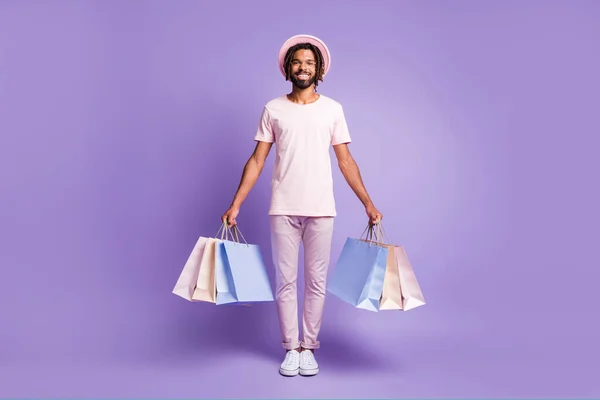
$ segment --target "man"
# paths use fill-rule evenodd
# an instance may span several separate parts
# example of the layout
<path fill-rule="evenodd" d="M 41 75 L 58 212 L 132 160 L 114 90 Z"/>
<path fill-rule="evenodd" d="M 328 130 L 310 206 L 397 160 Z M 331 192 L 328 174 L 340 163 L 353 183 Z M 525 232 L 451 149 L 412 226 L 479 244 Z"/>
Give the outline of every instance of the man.
<path fill-rule="evenodd" d="M 256 146 L 244 169 L 240 184 L 230 207 L 222 216 L 222 220 L 231 226 L 235 225 L 240 208 L 261 173 L 272 144 L 276 142 L 276 157 L 272 180 L 272 194 L 269 211 L 273 260 L 276 271 L 276 289 L 275 294 L 282 340 L 286 355 L 279 372 L 284 376 L 315 375 L 320 371 L 313 352 L 320 347 L 318 336 L 321 326 L 326 290 L 326 277 L 329 264 L 334 218 L 336 214 L 329 148 L 333 146 L 339 167 L 349 185 L 363 204 L 370 223 L 377 223 L 383 218 L 372 202 L 362 181 L 359 169 L 348 148 L 351 141 L 342 106 L 332 99 L 317 93 L 317 86 L 330 68 L 331 58 L 328 48 L 320 39 L 309 35 L 298 35 L 286 40 L 279 53 L 279 66 L 282 73 L 293 84 L 291 93 L 269 101 L 263 109 L 255 138 Z M 297 312 L 297 278 L 299 249 L 301 241 L 304 246 L 305 295 L 302 321 L 303 338 L 300 342 Z"/>

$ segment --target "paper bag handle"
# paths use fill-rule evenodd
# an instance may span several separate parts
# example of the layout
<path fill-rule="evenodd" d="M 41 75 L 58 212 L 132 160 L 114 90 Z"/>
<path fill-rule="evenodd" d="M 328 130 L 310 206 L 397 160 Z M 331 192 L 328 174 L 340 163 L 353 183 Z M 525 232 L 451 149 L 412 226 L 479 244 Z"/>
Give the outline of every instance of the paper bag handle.
<path fill-rule="evenodd" d="M 219 237 L 220 232 L 220 240 L 228 240 L 233 242 L 240 243 L 239 236 L 241 236 L 245 244 L 248 245 L 248 243 L 242 233 L 236 225 L 231 227 L 224 221 L 214 237 Z"/>
<path fill-rule="evenodd" d="M 381 222 L 373 224 L 368 224 L 365 230 L 361 236 L 361 238 L 367 233 L 365 240 L 370 243 L 381 244 L 391 244 Z M 383 240 L 387 240 L 387 243 Z"/>

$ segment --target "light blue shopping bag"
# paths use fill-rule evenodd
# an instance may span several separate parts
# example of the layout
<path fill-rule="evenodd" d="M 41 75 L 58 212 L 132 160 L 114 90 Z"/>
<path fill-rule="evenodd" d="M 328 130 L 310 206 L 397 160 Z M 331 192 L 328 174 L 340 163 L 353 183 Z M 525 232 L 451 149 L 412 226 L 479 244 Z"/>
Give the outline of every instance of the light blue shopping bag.
<path fill-rule="evenodd" d="M 218 305 L 237 303 L 237 297 L 235 292 L 235 288 L 225 249 L 225 243 L 229 241 L 222 239 L 220 240 L 216 240 L 215 245 L 215 267 L 216 299 L 215 304 Z"/>
<path fill-rule="evenodd" d="M 327 291 L 355 307 L 371 311 L 378 312 L 380 300 L 382 293 L 388 254 L 387 247 L 359 239 L 348 238 L 337 262 L 332 275 L 329 279 Z"/>
<path fill-rule="evenodd" d="M 235 225 L 233 229 L 232 240 L 227 239 L 219 241 L 216 245 L 216 251 L 219 255 L 215 257 L 216 269 L 216 283 L 217 289 L 216 304 L 247 303 L 274 301 L 274 297 L 264 261 L 259 246 L 247 243 L 244 238 L 244 243 L 239 241 L 239 229 Z"/>

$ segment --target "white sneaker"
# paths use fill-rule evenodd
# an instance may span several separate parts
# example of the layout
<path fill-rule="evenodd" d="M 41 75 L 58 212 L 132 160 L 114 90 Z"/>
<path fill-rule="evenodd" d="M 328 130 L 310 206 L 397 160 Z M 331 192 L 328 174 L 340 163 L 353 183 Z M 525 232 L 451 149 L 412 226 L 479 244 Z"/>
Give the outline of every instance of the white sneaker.
<path fill-rule="evenodd" d="M 312 351 L 308 350 L 303 350 L 300 354 L 300 369 L 299 374 L 305 376 L 311 376 L 315 375 L 319 373 L 319 367 L 317 362 Z"/>
<path fill-rule="evenodd" d="M 286 376 L 294 376 L 298 375 L 300 367 L 300 353 L 296 350 L 292 350 L 287 352 L 285 358 L 280 367 L 279 371 L 281 375 Z"/>

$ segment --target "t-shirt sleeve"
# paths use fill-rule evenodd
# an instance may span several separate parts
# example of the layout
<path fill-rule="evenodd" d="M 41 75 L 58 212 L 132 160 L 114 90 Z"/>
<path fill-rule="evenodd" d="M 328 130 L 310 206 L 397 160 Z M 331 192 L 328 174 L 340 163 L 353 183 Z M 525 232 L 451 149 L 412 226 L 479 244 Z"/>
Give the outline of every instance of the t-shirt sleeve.
<path fill-rule="evenodd" d="M 259 121 L 257 130 L 254 140 L 259 141 L 267 142 L 271 143 L 275 141 L 275 138 L 273 133 L 270 115 L 267 107 L 264 107 Z"/>
<path fill-rule="evenodd" d="M 336 113 L 334 121 L 331 141 L 331 145 L 336 145 L 344 143 L 350 143 L 351 139 L 344 112 L 342 106 L 340 105 Z"/>

